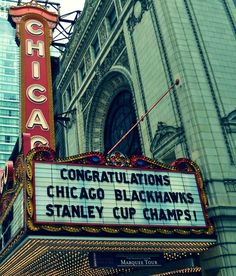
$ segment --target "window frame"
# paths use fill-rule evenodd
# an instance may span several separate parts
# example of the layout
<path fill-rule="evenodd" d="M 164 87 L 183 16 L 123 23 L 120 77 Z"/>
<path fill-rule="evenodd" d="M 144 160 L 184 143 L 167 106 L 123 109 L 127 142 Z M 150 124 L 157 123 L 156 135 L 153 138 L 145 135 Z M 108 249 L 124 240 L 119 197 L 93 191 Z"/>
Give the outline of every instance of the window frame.
<path fill-rule="evenodd" d="M 113 3 L 106 17 L 109 24 L 109 27 L 110 31 L 114 29 L 114 27 L 116 24 L 118 20 L 118 18 L 116 8 L 114 4 Z"/>
<path fill-rule="evenodd" d="M 92 45 L 94 57 L 95 58 L 97 57 L 101 49 L 100 44 L 99 37 L 97 33 L 93 41 Z"/>
<path fill-rule="evenodd" d="M 86 62 L 82 61 L 79 67 L 80 77 L 82 82 L 85 78 L 86 76 L 86 70 L 85 63 Z"/>

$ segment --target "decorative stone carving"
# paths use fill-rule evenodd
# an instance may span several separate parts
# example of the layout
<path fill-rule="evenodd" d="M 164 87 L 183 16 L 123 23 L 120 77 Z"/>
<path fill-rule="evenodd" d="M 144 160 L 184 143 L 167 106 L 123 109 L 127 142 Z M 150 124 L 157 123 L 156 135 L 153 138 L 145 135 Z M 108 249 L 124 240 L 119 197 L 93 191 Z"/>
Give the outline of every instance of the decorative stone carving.
<path fill-rule="evenodd" d="M 236 110 L 235 110 L 231 112 L 226 116 L 222 118 L 222 123 L 225 128 L 227 133 L 236 133 Z"/>
<path fill-rule="evenodd" d="M 85 61 L 86 71 L 89 71 L 92 65 L 91 57 L 90 50 L 90 49 L 88 49 L 85 55 Z"/>
<path fill-rule="evenodd" d="M 72 111 L 68 113 L 67 117 L 70 119 L 66 126 L 68 129 L 72 128 L 72 127 L 76 122 L 76 110 L 75 108 L 71 110 Z"/>
<path fill-rule="evenodd" d="M 236 190 L 236 180 L 234 179 L 228 179 L 230 180 L 225 180 L 224 183 L 225 187 L 227 192 L 230 193 L 234 192 L 235 194 Z"/>
<path fill-rule="evenodd" d="M 133 3 L 133 9 L 131 14 L 127 22 L 129 31 L 132 32 L 133 32 L 136 25 L 137 24 L 141 22 L 144 12 L 148 10 L 149 9 L 149 5 L 148 0 L 134 0 Z"/>
<path fill-rule="evenodd" d="M 183 136 L 183 129 L 180 127 L 169 126 L 165 123 L 161 122 L 158 122 L 157 129 L 155 135 L 151 144 L 151 151 L 153 154 L 158 153 L 158 154 L 162 152 L 164 153 L 176 145 L 182 142 Z"/>
<path fill-rule="evenodd" d="M 120 89 L 118 88 L 126 89 L 130 90 L 130 85 L 127 78 L 122 74 L 118 72 L 112 72 L 105 77 L 107 78 L 103 78 L 96 90 L 94 92 L 92 104 L 91 105 L 91 100 L 86 107 L 86 117 L 84 117 L 86 134 L 87 135 L 86 140 L 87 145 L 86 146 L 86 150 L 99 150 L 103 148 L 103 137 L 104 133 L 103 132 L 105 120 L 111 103 L 115 96 L 119 93 Z"/>
<path fill-rule="evenodd" d="M 99 7 L 103 4 L 104 0 L 87 0 L 84 7 L 83 11 L 75 24 L 73 34 L 67 46 L 67 49 L 63 56 L 63 61 L 61 64 L 60 72 L 56 80 L 60 80 L 65 72 L 68 74 L 70 73 L 71 66 L 70 64 L 69 70 L 65 70 L 72 59 L 73 54 L 78 45 L 82 43 L 81 40 L 82 36 L 83 37 L 83 41 L 85 41 L 86 35 L 90 32 L 84 33 L 86 29 L 88 29 L 90 24 L 94 24 L 95 23 L 91 21 L 96 6 L 99 11 Z M 96 16 L 98 16 L 98 13 L 96 13 Z M 63 78 L 66 79 L 66 77 Z"/>
<path fill-rule="evenodd" d="M 121 6 L 124 7 L 125 5 L 128 1 L 129 0 L 121 0 Z"/>
<path fill-rule="evenodd" d="M 101 65 L 97 65 L 96 69 L 95 70 L 96 73 L 94 78 L 93 79 L 90 83 L 86 91 L 82 97 L 81 97 L 80 101 L 82 105 L 82 108 L 87 105 L 88 102 L 94 93 L 103 77 L 110 69 L 115 62 L 119 55 L 125 47 L 124 33 L 121 33 L 115 42 L 110 51 Z"/>
<path fill-rule="evenodd" d="M 127 51 L 125 50 L 120 57 L 116 64 L 119 65 L 123 66 L 130 71 L 130 65 L 129 63 Z"/>
<path fill-rule="evenodd" d="M 107 32 L 105 22 L 105 21 L 104 19 L 100 27 L 99 32 L 100 42 L 102 48 L 105 43 L 107 39 Z"/>

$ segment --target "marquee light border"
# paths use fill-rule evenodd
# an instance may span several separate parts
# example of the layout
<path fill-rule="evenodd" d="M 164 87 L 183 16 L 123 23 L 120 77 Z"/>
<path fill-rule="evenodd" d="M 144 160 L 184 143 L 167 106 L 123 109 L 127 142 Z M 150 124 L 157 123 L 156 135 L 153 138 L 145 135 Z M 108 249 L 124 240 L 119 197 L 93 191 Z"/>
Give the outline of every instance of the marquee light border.
<path fill-rule="evenodd" d="M 122 167 L 150 169 L 163 169 L 175 172 L 194 172 L 196 176 L 199 193 L 203 206 L 204 212 L 207 208 L 207 199 L 203 187 L 203 182 L 201 173 L 199 167 L 192 161 L 184 158 L 178 159 L 169 165 L 157 161 L 144 156 L 132 156 L 128 158 L 118 152 L 112 155 L 105 155 L 99 152 L 90 152 L 72 156 L 61 159 L 57 159 L 54 150 L 46 147 L 39 147 L 31 150 L 27 155 L 25 165 L 26 177 L 25 181 L 26 185 L 26 195 L 27 225 L 28 229 L 34 232 L 41 231 L 62 233 L 63 232 L 75 233 L 85 232 L 93 234 L 103 233 L 116 234 L 131 234 L 164 235 L 168 236 L 173 235 L 188 236 L 192 234 L 197 235 L 211 235 L 214 233 L 214 229 L 207 215 L 206 218 L 207 228 L 198 229 L 194 228 L 179 228 L 177 227 L 172 229 L 156 227 L 140 227 L 134 226 L 126 227 L 118 226 L 114 227 L 103 226 L 105 227 L 97 226 L 76 226 L 54 225 L 56 226 L 40 224 L 35 225 L 33 221 L 34 212 L 33 195 L 34 190 L 33 187 L 33 161 L 45 161 L 59 164 L 64 163 L 82 164 L 114 167 Z M 20 168 L 16 168 L 16 171 L 22 170 L 22 165 Z"/>

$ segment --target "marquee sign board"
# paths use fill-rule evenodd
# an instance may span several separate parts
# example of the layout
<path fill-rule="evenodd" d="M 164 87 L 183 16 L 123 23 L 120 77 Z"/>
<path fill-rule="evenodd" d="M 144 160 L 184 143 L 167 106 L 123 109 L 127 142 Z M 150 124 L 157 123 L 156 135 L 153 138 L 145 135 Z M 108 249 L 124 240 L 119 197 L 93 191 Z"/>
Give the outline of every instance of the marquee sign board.
<path fill-rule="evenodd" d="M 35 207 L 34 220 L 35 224 L 97 225 L 120 226 L 170 227 L 185 228 L 202 228 L 206 227 L 206 222 L 203 207 L 200 198 L 196 178 L 194 173 L 188 173 L 158 170 L 126 168 L 86 166 L 81 165 L 35 162 L 34 165 L 34 199 Z"/>

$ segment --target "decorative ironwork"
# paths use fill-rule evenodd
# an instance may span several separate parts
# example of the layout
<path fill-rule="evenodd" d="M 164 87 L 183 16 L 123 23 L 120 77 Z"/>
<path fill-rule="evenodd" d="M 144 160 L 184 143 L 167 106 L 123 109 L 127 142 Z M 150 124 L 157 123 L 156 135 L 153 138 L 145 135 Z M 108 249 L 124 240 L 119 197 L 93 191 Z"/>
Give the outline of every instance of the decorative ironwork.
<path fill-rule="evenodd" d="M 115 151 L 117 152 L 112 153 L 111 155 L 107 157 L 108 162 L 112 165 L 114 166 L 121 167 L 125 166 L 125 167 L 129 166 L 130 162 L 128 158 L 123 154 L 119 152 Z"/>

